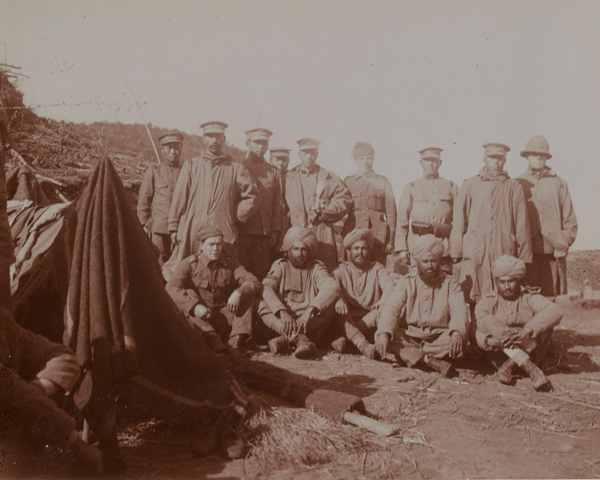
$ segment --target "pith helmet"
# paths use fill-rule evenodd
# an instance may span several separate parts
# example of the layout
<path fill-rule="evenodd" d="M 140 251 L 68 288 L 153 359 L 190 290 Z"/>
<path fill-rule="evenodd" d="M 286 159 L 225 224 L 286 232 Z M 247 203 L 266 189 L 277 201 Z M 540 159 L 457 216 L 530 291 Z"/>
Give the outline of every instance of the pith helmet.
<path fill-rule="evenodd" d="M 542 154 L 547 155 L 548 158 L 553 158 L 549 151 L 549 144 L 545 137 L 538 135 L 534 136 L 528 141 L 524 150 L 519 153 L 523 157 L 527 157 L 527 153 L 538 153 Z"/>

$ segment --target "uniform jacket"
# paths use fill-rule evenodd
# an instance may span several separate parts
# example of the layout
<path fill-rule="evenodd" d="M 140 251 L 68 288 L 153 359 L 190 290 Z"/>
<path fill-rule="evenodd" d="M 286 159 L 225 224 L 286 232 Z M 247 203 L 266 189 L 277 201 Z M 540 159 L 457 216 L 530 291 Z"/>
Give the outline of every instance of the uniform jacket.
<path fill-rule="evenodd" d="M 539 175 L 529 168 L 516 178 L 523 188 L 527 202 L 530 227 L 533 245 L 533 254 L 552 254 L 555 250 L 566 251 L 574 243 L 577 233 L 577 221 L 567 183 L 548 168 Z"/>
<path fill-rule="evenodd" d="M 348 306 L 349 313 L 353 318 L 358 319 L 362 318 L 371 311 L 375 309 L 380 308 L 386 303 L 387 299 L 394 289 L 395 285 L 388 271 L 379 262 L 371 262 L 369 269 L 366 272 L 358 268 L 348 261 L 342 261 L 332 275 L 340 283 L 343 298 Z"/>
<path fill-rule="evenodd" d="M 465 180 L 459 191 L 454 207 L 452 232 L 450 239 L 451 257 L 463 258 L 460 280 L 468 284 L 468 292 L 472 300 L 476 301 L 484 295 L 494 290 L 494 281 L 491 272 L 491 265 L 502 254 L 512 255 L 528 263 L 532 263 L 532 248 L 526 201 L 521 185 L 515 180 L 508 178 L 505 172 L 495 177 L 490 177 L 484 168 L 477 176 Z"/>
<path fill-rule="evenodd" d="M 140 187 L 137 208 L 137 214 L 141 224 L 156 233 L 163 234 L 169 234 L 168 223 L 168 217 L 169 211 L 173 197 L 173 194 L 181 169 L 180 165 L 174 166 L 166 161 L 159 165 L 153 165 L 147 170 Z"/>
<path fill-rule="evenodd" d="M 432 288 L 423 282 L 417 273 L 409 273 L 397 285 L 387 301 L 381 314 L 376 335 L 380 333 L 387 333 L 393 336 L 393 330 L 399 323 L 403 308 L 406 308 L 405 314 L 407 327 L 406 332 L 409 336 L 420 338 L 426 338 L 448 329 L 452 331 L 459 331 L 465 339 L 468 325 L 467 307 L 464 300 L 464 295 L 456 278 L 446 275 L 440 286 Z"/>
<path fill-rule="evenodd" d="M 195 305 L 202 304 L 213 310 L 221 309 L 227 302 L 234 290 L 238 290 L 242 298 L 257 294 L 262 286 L 255 276 L 250 273 L 232 257 L 223 254 L 217 261 L 211 261 L 201 252 L 201 254 L 188 257 L 178 264 L 166 285 L 166 289 L 174 302 L 184 314 L 193 316 Z"/>
<path fill-rule="evenodd" d="M 271 232 L 282 232 L 282 208 L 283 210 L 281 183 L 279 172 L 275 167 L 268 163 L 263 159 L 246 158 L 243 163 L 249 171 L 251 177 L 258 189 L 260 200 L 260 210 L 245 223 L 238 223 L 238 228 L 239 234 L 270 236 Z"/>
<path fill-rule="evenodd" d="M 287 259 L 279 259 L 272 265 L 271 270 L 263 282 L 263 301 L 260 308 L 263 312 L 269 311 L 276 315 L 284 309 L 296 316 L 300 316 L 309 306 L 316 307 L 321 314 L 328 315 L 333 312 L 332 307 L 339 297 L 341 292 L 340 285 L 328 272 L 323 263 L 317 260 L 311 261 L 307 268 L 299 269 L 292 266 Z"/>
<path fill-rule="evenodd" d="M 235 243 L 238 235 L 236 221 L 244 223 L 257 213 L 260 206 L 260 198 L 258 190 L 244 165 L 235 161 L 228 154 L 217 157 L 205 151 L 202 156 L 186 161 L 177 182 L 168 218 L 169 233 L 177 232 L 178 243 L 174 246 L 171 258 L 163 267 L 163 274 L 167 280 L 176 265 L 195 251 L 197 251 L 194 238 L 200 227 L 206 223 L 218 225 L 224 233 L 224 242 L 231 244 Z"/>
<path fill-rule="evenodd" d="M 50 380 L 68 392 L 73 389 L 80 375 L 80 368 L 73 353 L 67 346 L 54 343 L 43 337 L 23 328 L 16 323 L 12 315 L 7 309 L 0 307 L 0 361 L 4 362 L 7 366 L 15 370 L 24 380 L 28 382 L 37 378 Z"/>
<path fill-rule="evenodd" d="M 314 257 L 324 262 L 330 272 L 338 264 L 334 223 L 342 219 L 350 210 L 352 206 L 352 199 L 350 193 L 339 177 L 317 165 L 312 172 L 306 172 L 300 164 L 289 172 L 286 183 L 286 198 L 290 213 L 290 226 L 312 227 L 319 241 Z M 312 208 L 320 204 L 323 209 L 320 217 L 318 219 Z"/>
<path fill-rule="evenodd" d="M 359 172 L 354 175 L 346 177 L 344 183 L 350 192 L 354 203 L 353 209 L 349 213 L 345 225 L 343 236 L 357 228 L 366 228 L 371 229 L 375 237 L 376 244 L 386 245 L 391 242 L 393 244 L 395 236 L 397 215 L 394 194 L 389 180 L 385 177 L 374 172 L 365 176 Z"/>
<path fill-rule="evenodd" d="M 505 323 L 507 329 L 511 327 L 522 327 L 526 326 L 533 331 L 532 337 L 534 338 L 551 328 L 559 324 L 562 318 L 563 314 L 560 308 L 540 294 L 522 293 L 517 300 L 511 301 L 505 299 L 496 292 L 492 292 L 481 299 L 475 307 L 475 316 L 478 326 L 489 320 L 498 320 Z M 488 335 L 478 328 L 476 332 L 477 344 L 485 350 L 485 339 Z"/>
<path fill-rule="evenodd" d="M 436 176 L 429 179 L 425 176 L 406 185 L 403 191 L 398 208 L 398 225 L 395 244 L 396 251 L 410 251 L 409 242 L 411 246 L 416 236 L 410 229 L 410 221 L 428 224 L 435 224 L 452 225 L 453 209 L 458 190 L 457 186 L 453 182 Z M 445 239 L 445 250 L 444 255 L 449 255 L 449 242 Z"/>

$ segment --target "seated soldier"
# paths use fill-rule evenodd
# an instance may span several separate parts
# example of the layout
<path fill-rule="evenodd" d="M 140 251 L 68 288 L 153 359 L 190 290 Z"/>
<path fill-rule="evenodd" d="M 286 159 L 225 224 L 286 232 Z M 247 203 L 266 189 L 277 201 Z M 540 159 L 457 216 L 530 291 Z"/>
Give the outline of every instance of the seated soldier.
<path fill-rule="evenodd" d="M 342 261 L 333 274 L 335 279 L 340 283 L 342 290 L 342 296 L 335 305 L 337 329 L 346 337 L 340 337 L 331 344 L 334 349 L 342 354 L 346 349 L 347 338 L 367 357 L 373 359 L 378 355 L 374 346 L 366 339 L 365 334 L 372 339 L 376 328 L 378 319 L 385 303 L 395 286 L 389 272 L 379 263 L 371 260 L 371 255 L 374 244 L 374 236 L 370 229 L 355 229 L 344 238 L 344 247 L 349 261 Z"/>
<path fill-rule="evenodd" d="M 23 328 L 16 323 L 12 315 L 7 309 L 0 307 L 0 470 L 6 474 L 15 472 L 7 472 L 5 468 L 27 468 L 31 465 L 19 465 L 19 459 L 28 463 L 28 459 L 19 457 L 25 452 L 43 451 L 48 444 L 63 448 L 69 448 L 82 460 L 98 474 L 102 468 L 101 453 L 93 447 L 87 445 L 78 437 L 75 420 L 57 407 L 49 397 L 57 400 L 65 394 L 71 392 L 79 378 L 80 368 L 72 351 L 65 345 L 53 343 L 44 337 Z M 17 456 L 8 461 L 5 448 L 12 448 Z"/>
<path fill-rule="evenodd" d="M 296 347 L 294 354 L 297 358 L 306 359 L 314 357 L 316 353 L 315 342 L 322 337 L 332 320 L 334 312 L 333 306 L 340 295 L 340 287 L 337 281 L 328 273 L 324 263 L 318 260 L 312 260 L 318 241 L 311 228 L 291 227 L 284 238 L 283 250 L 287 252 L 287 257 L 274 262 L 268 275 L 263 281 L 263 299 L 258 306 L 258 312 L 265 325 L 280 335 L 268 341 L 272 353 L 282 353 L 290 344 Z"/>
<path fill-rule="evenodd" d="M 384 359 L 388 350 L 405 362 L 409 367 L 426 366 L 448 377 L 453 376 L 456 372 L 451 362 L 462 354 L 467 337 L 468 322 L 467 309 L 462 291 L 456 278 L 447 275 L 440 269 L 440 260 L 444 251 L 442 240 L 431 234 L 417 237 L 412 253 L 417 269 L 408 273 L 403 281 L 399 282 L 383 308 L 376 334 L 376 349 Z M 400 324 L 400 318 L 404 308 L 406 325 Z"/>
<path fill-rule="evenodd" d="M 538 293 L 532 293 L 532 289 L 522 286 L 521 281 L 526 272 L 526 263 L 510 255 L 502 255 L 492 264 L 492 274 L 496 281 L 497 291 L 484 296 L 475 306 L 476 332 L 477 343 L 498 369 L 497 378 L 503 384 L 513 384 L 513 373 L 521 367 L 532 380 L 535 390 L 551 389 L 550 383 L 541 370 L 537 367 L 545 355 L 554 327 L 561 321 L 563 314 L 559 307 Z"/>
<path fill-rule="evenodd" d="M 248 341 L 252 335 L 253 296 L 260 291 L 261 286 L 259 281 L 231 256 L 223 251 L 223 233 L 219 227 L 206 224 L 196 234 L 197 249 L 198 254 L 187 257 L 177 265 L 166 286 L 167 291 L 175 303 L 189 319 L 202 333 L 208 345 L 216 354 L 228 350 L 222 342 L 227 341 L 232 350 L 240 352 L 248 348 Z"/>

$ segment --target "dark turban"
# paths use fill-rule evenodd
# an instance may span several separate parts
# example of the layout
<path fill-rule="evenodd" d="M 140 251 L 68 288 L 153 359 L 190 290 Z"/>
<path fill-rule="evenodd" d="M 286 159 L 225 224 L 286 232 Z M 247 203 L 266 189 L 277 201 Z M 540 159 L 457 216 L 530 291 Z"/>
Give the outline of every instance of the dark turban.
<path fill-rule="evenodd" d="M 410 252 L 413 257 L 418 261 L 424 254 L 431 253 L 439 259 L 442 257 L 444 250 L 442 239 L 430 234 L 415 238 L 415 241 Z"/>
<path fill-rule="evenodd" d="M 366 240 L 368 244 L 370 249 L 372 250 L 374 245 L 374 236 L 371 230 L 367 229 L 354 229 L 345 237 L 344 242 L 344 248 L 347 249 L 351 248 L 354 243 L 361 240 Z"/>
<path fill-rule="evenodd" d="M 284 251 L 289 251 L 296 242 L 303 242 L 312 254 L 316 249 L 318 241 L 314 233 L 311 229 L 302 227 L 291 227 L 287 232 L 284 238 L 282 247 Z"/>
<path fill-rule="evenodd" d="M 224 235 L 222 231 L 218 226 L 209 224 L 204 224 L 206 225 L 201 226 L 197 233 L 196 232 L 195 238 L 197 242 L 204 242 L 208 238 L 219 236 L 223 236 Z"/>
<path fill-rule="evenodd" d="M 492 274 L 495 278 L 507 276 L 520 279 L 524 277 L 526 270 L 525 262 L 511 255 L 502 255 L 496 259 L 492 266 Z"/>

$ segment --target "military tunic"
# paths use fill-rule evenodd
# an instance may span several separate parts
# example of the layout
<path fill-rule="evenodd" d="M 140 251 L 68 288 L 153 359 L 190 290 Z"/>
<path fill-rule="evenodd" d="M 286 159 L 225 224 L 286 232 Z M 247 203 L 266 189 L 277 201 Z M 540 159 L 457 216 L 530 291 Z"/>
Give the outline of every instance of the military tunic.
<path fill-rule="evenodd" d="M 368 269 L 364 271 L 348 261 L 343 261 L 334 272 L 333 275 L 340 285 L 342 290 L 342 297 L 348 307 L 348 314 L 339 320 L 343 323 L 344 335 L 352 340 L 358 330 L 370 337 L 378 322 L 379 317 L 389 296 L 393 292 L 395 285 L 388 271 L 379 262 L 371 262 Z M 337 313 L 336 317 L 343 317 Z"/>
<path fill-rule="evenodd" d="M 189 319 L 204 332 L 215 331 L 225 340 L 228 335 L 252 334 L 252 297 L 260 291 L 261 286 L 257 279 L 232 257 L 223 255 L 216 261 L 211 261 L 201 253 L 187 258 L 178 264 L 166 285 L 166 289 L 174 302 Z M 242 302 L 235 314 L 230 312 L 227 307 L 227 301 L 235 289 L 242 295 Z M 207 307 L 212 311 L 208 320 L 196 318 L 194 313 L 195 307 L 199 304 Z"/>
<path fill-rule="evenodd" d="M 430 177 L 425 176 L 406 185 L 403 191 L 398 208 L 398 225 L 395 244 L 396 252 L 409 251 L 414 242 L 422 234 L 411 230 L 410 223 L 414 222 L 420 225 L 429 225 L 437 231 L 436 237 L 444 238 L 444 256 L 450 255 L 449 239 L 449 233 L 452 225 L 453 209 L 458 190 L 454 182 L 441 178 L 437 175 Z M 448 233 L 444 235 L 436 228 L 441 225 L 448 229 Z"/>
<path fill-rule="evenodd" d="M 386 264 L 385 248 L 389 243 L 393 247 L 396 234 L 396 220 L 397 216 L 395 200 L 391 184 L 387 178 L 374 172 L 365 175 L 358 172 L 354 175 L 346 177 L 344 183 L 352 195 L 354 206 L 350 211 L 344 227 L 343 237 L 356 228 L 364 228 L 371 229 L 375 238 L 375 243 L 373 260 Z"/>
<path fill-rule="evenodd" d="M 532 337 L 538 340 L 538 346 L 533 353 L 533 360 L 537 365 L 542 360 L 554 327 L 560 323 L 563 313 L 558 306 L 541 295 L 524 292 L 515 300 L 507 300 L 496 292 L 492 292 L 481 299 L 475 307 L 476 331 L 476 338 L 478 346 L 483 350 L 491 353 L 492 348 L 488 347 L 486 340 L 489 336 L 501 333 L 512 327 L 529 327 L 533 332 Z"/>
<path fill-rule="evenodd" d="M 271 264 L 270 259 L 271 250 L 269 244 L 271 232 L 277 232 L 281 237 L 282 225 L 282 214 L 283 204 L 280 175 L 277 169 L 262 158 L 247 158 L 243 163 L 248 170 L 252 179 L 258 188 L 260 200 L 260 210 L 245 223 L 238 223 L 239 241 L 239 260 L 251 272 L 261 280 L 265 277 L 269 270 Z"/>
<path fill-rule="evenodd" d="M 517 181 L 512 179 L 504 172 L 495 177 L 490 176 L 484 167 L 477 176 L 465 180 L 458 193 L 453 212 L 453 225 L 450 239 L 451 257 L 463 259 L 461 267 L 460 281 L 469 300 L 474 303 L 488 293 L 494 290 L 494 280 L 491 270 L 492 263 L 500 256 L 504 254 L 512 255 L 530 264 L 532 260 L 532 251 L 530 231 L 527 215 L 527 206 L 522 187 Z"/>
<path fill-rule="evenodd" d="M 338 262 L 336 242 L 335 222 L 341 220 L 350 210 L 352 206 L 352 199 L 349 191 L 338 176 L 316 165 L 312 171 L 308 171 L 300 165 L 290 171 L 287 178 L 286 187 L 286 198 L 290 213 L 290 227 L 308 227 L 313 230 L 319 242 L 313 258 L 323 261 L 329 271 L 332 271 Z M 319 218 L 313 209 L 321 206 L 322 211 Z"/>
<path fill-rule="evenodd" d="M 170 233 L 177 232 L 178 243 L 174 248 L 170 259 L 163 267 L 163 274 L 167 280 L 176 265 L 195 251 L 195 235 L 201 226 L 207 223 L 220 226 L 224 234 L 224 241 L 232 248 L 232 254 L 237 255 L 235 244 L 238 234 L 235 221 L 246 223 L 260 209 L 260 199 L 258 191 L 246 167 L 235 161 L 228 154 L 217 157 L 206 151 L 202 156 L 186 161 L 177 182 L 168 218 L 168 228 Z"/>
<path fill-rule="evenodd" d="M 553 170 L 547 168 L 539 174 L 528 168 L 525 172 L 516 178 L 523 188 L 528 207 L 528 214 L 532 240 L 533 262 L 529 267 L 526 283 L 542 287 L 542 294 L 548 296 L 555 296 L 567 293 L 566 276 L 566 261 L 564 257 L 557 259 L 554 254 L 556 250 L 564 255 L 576 239 L 578 225 L 567 183 L 555 174 Z"/>
<path fill-rule="evenodd" d="M 339 284 L 328 272 L 323 263 L 317 260 L 311 261 L 307 267 L 302 269 L 293 267 L 287 259 L 279 259 L 273 264 L 269 273 L 263 281 L 263 300 L 259 303 L 258 313 L 263 321 L 269 328 L 273 328 L 281 311 L 287 311 L 295 318 L 299 317 L 310 307 L 315 307 L 318 313 L 312 322 L 312 329 L 306 333 L 310 337 L 316 337 L 323 333 L 333 318 L 333 306 L 341 292 Z"/>
<path fill-rule="evenodd" d="M 152 232 L 152 242 L 158 247 L 161 255 L 161 265 L 171 257 L 171 241 L 168 226 L 168 216 L 177 180 L 181 171 L 181 167 L 164 161 L 161 165 L 153 165 L 147 170 L 140 187 L 137 208 L 137 214 L 141 224 Z"/>
<path fill-rule="evenodd" d="M 399 282 L 385 304 L 378 323 L 376 335 L 387 333 L 392 337 L 389 350 L 410 366 L 418 362 L 424 354 L 429 354 L 437 358 L 445 358 L 449 353 L 450 334 L 454 331 L 460 332 L 466 345 L 467 338 L 468 320 L 467 307 L 464 300 L 464 295 L 456 278 L 445 275 L 441 285 L 432 287 L 423 282 L 417 273 L 411 272 Z M 401 317 L 405 307 L 404 322 Z"/>

